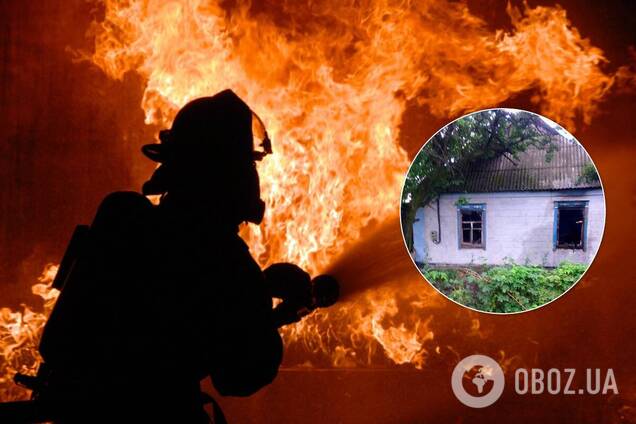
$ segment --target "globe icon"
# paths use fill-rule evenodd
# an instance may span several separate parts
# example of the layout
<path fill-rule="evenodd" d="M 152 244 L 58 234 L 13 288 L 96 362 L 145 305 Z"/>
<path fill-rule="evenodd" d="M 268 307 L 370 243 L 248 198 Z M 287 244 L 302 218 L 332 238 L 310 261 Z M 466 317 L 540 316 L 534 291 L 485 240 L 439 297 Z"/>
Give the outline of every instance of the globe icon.
<path fill-rule="evenodd" d="M 483 389 L 485 385 L 488 380 L 493 380 L 493 379 L 489 374 L 484 372 L 484 367 L 480 367 L 478 371 L 474 376 L 471 381 L 476 387 L 479 394 L 483 394 Z"/>
<path fill-rule="evenodd" d="M 484 408 L 494 403 L 502 395 L 504 388 L 505 380 L 502 368 L 495 360 L 490 357 L 485 355 L 475 354 L 462 359 L 455 367 L 451 376 L 451 384 L 453 392 L 459 401 L 465 405 L 474 408 Z"/>

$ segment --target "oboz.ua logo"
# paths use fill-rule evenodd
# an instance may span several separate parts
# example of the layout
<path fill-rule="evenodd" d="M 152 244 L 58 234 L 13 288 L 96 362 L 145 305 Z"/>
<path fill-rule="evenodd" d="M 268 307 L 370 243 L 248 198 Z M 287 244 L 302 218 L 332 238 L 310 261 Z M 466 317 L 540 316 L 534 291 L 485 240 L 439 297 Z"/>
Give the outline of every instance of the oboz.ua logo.
<path fill-rule="evenodd" d="M 465 358 L 457 364 L 452 374 L 451 382 L 453 391 L 458 400 L 469 407 L 478 408 L 482 408 L 491 405 L 498 400 L 504 390 L 505 380 L 502 368 L 496 361 L 489 357 L 484 355 L 472 355 Z"/>
<path fill-rule="evenodd" d="M 575 375 L 578 370 L 571 368 L 560 369 L 551 368 L 546 371 L 538 368 L 526 369 L 520 368 L 514 371 L 514 389 L 517 395 L 539 395 L 546 392 L 551 395 L 597 395 L 618 394 L 618 387 L 613 369 L 586 368 L 584 375 L 585 384 L 581 385 L 583 378 L 578 379 L 579 387 Z M 460 402 L 470 407 L 481 408 L 489 406 L 496 402 L 503 393 L 505 382 L 503 370 L 496 361 L 486 355 L 472 355 L 460 361 L 456 366 L 452 374 L 451 383 L 453 392 Z"/>

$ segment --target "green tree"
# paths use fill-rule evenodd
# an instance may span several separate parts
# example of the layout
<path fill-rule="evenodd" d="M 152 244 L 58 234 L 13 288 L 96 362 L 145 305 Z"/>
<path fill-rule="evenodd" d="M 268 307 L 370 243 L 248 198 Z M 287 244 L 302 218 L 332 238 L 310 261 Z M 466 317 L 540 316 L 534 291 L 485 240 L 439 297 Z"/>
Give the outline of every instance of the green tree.
<path fill-rule="evenodd" d="M 525 151 L 530 145 L 546 150 L 546 162 L 551 159 L 555 146 L 552 142 L 553 136 L 559 132 L 537 115 L 522 111 L 502 109 L 493 109 L 472 114 L 454 121 L 435 134 L 417 155 L 407 175 L 402 196 L 402 224 L 409 249 L 412 249 L 412 230 L 416 209 L 427 205 L 441 194 L 460 187 L 464 184 L 466 172 L 471 165 L 477 162 L 496 158 L 503 155 L 514 162 L 520 152 Z"/>

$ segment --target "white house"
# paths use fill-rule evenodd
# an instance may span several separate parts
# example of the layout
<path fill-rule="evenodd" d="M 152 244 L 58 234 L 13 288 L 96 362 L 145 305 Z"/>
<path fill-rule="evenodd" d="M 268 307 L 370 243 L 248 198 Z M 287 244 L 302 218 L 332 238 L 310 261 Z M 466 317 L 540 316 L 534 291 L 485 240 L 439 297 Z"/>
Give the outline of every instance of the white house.
<path fill-rule="evenodd" d="M 500 265 L 511 260 L 519 264 L 529 264 L 553 267 L 566 260 L 577 263 L 590 263 L 598 250 L 604 229 L 605 213 L 604 196 L 599 179 L 588 178 L 592 163 L 582 146 L 575 141 L 559 137 L 557 141 L 558 149 L 550 161 L 546 161 L 546 151 L 530 148 L 515 159 L 507 156 L 474 165 L 467 171 L 467 182 L 460 192 L 442 194 L 438 200 L 418 209 L 413 229 L 413 256 L 416 262 L 442 265 Z"/>

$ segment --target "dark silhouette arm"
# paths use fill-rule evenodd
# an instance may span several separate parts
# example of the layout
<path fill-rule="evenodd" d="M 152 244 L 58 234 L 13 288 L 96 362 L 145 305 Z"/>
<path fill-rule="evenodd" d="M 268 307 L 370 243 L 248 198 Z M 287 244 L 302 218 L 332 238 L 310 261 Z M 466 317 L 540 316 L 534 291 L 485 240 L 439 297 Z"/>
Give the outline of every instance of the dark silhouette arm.
<path fill-rule="evenodd" d="M 271 298 L 265 285 L 263 273 L 250 255 L 244 243 L 240 241 L 241 248 L 237 248 L 238 254 L 229 270 L 230 276 L 236 277 L 226 286 L 220 303 L 219 336 L 215 343 L 214 349 L 216 353 L 210 374 L 215 387 L 222 395 L 249 396 L 264 386 L 272 382 L 277 374 L 279 366 L 282 360 L 283 344 L 273 320 Z"/>

